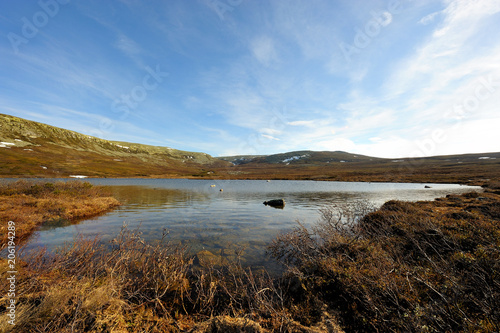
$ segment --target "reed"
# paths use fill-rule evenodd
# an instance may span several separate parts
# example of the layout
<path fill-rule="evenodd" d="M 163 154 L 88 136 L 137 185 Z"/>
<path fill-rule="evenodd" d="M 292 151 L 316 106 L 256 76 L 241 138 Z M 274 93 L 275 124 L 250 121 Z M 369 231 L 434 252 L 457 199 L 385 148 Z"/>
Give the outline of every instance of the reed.
<path fill-rule="evenodd" d="M 500 213 L 500 197 L 492 191 L 481 193 L 470 193 L 460 196 L 452 195 L 433 202 L 411 202 L 389 201 L 379 209 L 369 212 L 371 207 L 348 207 L 324 210 L 323 221 L 310 231 L 301 226 L 289 233 L 278 236 L 270 246 L 270 254 L 288 266 L 288 277 L 297 279 L 303 287 L 298 289 L 298 305 L 309 318 L 315 315 L 313 304 L 324 304 L 339 318 L 341 326 L 348 331 L 365 332 L 395 331 L 422 332 L 491 332 L 500 330 Z"/>
<path fill-rule="evenodd" d="M 165 231 L 161 242 L 153 246 L 144 242 L 138 230 L 132 231 L 124 227 L 119 235 L 108 245 L 97 239 L 77 239 L 74 243 L 55 254 L 37 252 L 25 255 L 23 273 L 19 276 L 20 304 L 15 328 L 5 325 L 5 315 L 0 316 L 1 329 L 5 331 L 26 332 L 64 332 L 68 331 L 81 332 L 177 332 L 189 329 L 203 331 L 216 327 L 226 332 L 229 328 L 253 327 L 255 332 L 264 332 L 267 328 L 276 331 L 289 331 L 303 326 L 295 321 L 286 306 L 286 288 L 264 272 L 257 273 L 240 265 L 237 261 L 220 265 L 196 266 L 184 248 L 169 241 Z"/>

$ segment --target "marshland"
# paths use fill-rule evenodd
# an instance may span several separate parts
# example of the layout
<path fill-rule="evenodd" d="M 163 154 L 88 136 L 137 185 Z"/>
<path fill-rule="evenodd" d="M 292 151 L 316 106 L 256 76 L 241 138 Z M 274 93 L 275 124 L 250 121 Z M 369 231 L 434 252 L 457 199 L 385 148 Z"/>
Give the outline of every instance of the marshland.
<path fill-rule="evenodd" d="M 116 331 L 177 332 L 247 331 L 252 332 L 279 331 L 283 332 L 402 331 L 494 331 L 499 329 L 499 305 L 500 185 L 493 182 L 484 188 L 444 188 L 439 199 L 418 201 L 388 200 L 370 201 L 358 194 L 357 200 L 336 201 L 328 197 L 313 209 L 304 209 L 315 217 L 310 220 L 298 218 L 272 232 L 263 244 L 263 255 L 276 264 L 267 269 L 265 263 L 255 264 L 245 252 L 247 243 L 226 250 L 227 256 L 213 248 L 201 250 L 193 246 L 197 239 L 184 243 L 174 225 L 155 231 L 156 237 L 149 237 L 147 221 L 91 234 L 73 233 L 70 239 L 56 247 L 30 246 L 44 234 L 89 223 L 83 230 L 94 228 L 109 214 L 133 212 L 127 205 L 137 206 L 137 202 L 127 202 L 123 189 L 77 181 L 57 182 L 19 180 L 2 184 L 2 228 L 11 220 L 16 220 L 16 236 L 20 252 L 18 259 L 16 325 L 12 326 L 2 319 L 2 331 L 18 332 L 55 331 L 62 332 L 79 331 L 112 332 Z M 281 210 L 266 206 L 256 197 L 267 213 L 295 211 L 299 205 L 298 194 Z M 162 192 L 157 183 L 156 188 L 142 189 L 141 196 L 152 190 Z M 3 319 L 6 315 L 6 297 L 2 297 Z M 2 259 L 3 276 L 8 271 L 6 260 Z M 202 192 L 202 197 L 211 196 L 210 189 Z M 257 211 L 255 221 L 265 216 Z M 226 183 L 224 194 L 232 187 Z M 191 197 L 191 205 L 200 203 Z"/>

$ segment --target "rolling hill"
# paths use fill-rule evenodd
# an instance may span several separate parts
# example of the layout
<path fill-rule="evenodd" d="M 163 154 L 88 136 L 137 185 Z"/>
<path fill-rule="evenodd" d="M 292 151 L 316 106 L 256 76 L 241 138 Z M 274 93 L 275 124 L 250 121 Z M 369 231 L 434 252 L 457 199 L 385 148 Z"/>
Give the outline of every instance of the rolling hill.
<path fill-rule="evenodd" d="M 179 177 L 191 176 L 211 172 L 210 169 L 227 166 L 229 163 L 212 157 L 204 153 L 183 151 L 170 148 L 115 141 L 109 141 L 68 130 L 0 113 L 0 176 L 20 176 L 67 177 L 71 175 L 82 175 L 98 177 L 136 177 L 140 176 Z"/>
<path fill-rule="evenodd" d="M 410 182 L 458 183 L 469 184 L 482 184 L 492 179 L 500 180 L 500 153 L 465 154 L 459 155 L 437 156 L 421 158 L 406 158 L 390 159 L 373 157 L 339 151 L 296 151 L 280 154 L 251 156 L 247 155 L 219 157 L 233 164 L 231 171 L 232 177 L 247 179 L 289 179 L 312 180 L 357 181 Z"/>

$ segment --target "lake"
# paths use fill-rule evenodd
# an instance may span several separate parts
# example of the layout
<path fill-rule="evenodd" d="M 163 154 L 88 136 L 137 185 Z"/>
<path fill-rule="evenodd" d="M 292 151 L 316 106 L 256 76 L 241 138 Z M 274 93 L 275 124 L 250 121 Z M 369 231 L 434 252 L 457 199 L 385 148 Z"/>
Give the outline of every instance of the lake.
<path fill-rule="evenodd" d="M 242 249 L 242 260 L 245 265 L 270 267 L 271 263 L 265 254 L 265 246 L 280 232 L 289 230 L 297 225 L 298 220 L 308 228 L 320 219 L 319 209 L 332 204 L 364 200 L 379 206 L 390 199 L 407 200 L 429 200 L 449 194 L 458 194 L 482 188 L 449 184 L 368 183 L 352 182 L 233 180 L 152 179 L 84 179 L 94 185 L 109 185 L 114 196 L 124 204 L 120 208 L 103 215 L 82 221 L 76 224 L 69 224 L 63 221 L 46 224 L 34 234 L 27 247 L 31 249 L 42 247 L 52 250 L 72 240 L 78 235 L 93 237 L 100 235 L 105 242 L 112 240 L 120 231 L 124 223 L 131 229 L 140 228 L 143 238 L 150 243 L 160 239 L 164 229 L 169 231 L 169 239 L 184 244 L 194 253 L 202 251 L 216 255 L 226 255 Z M 265 200 L 283 198 L 286 202 L 284 209 L 278 209 L 262 204 Z M 427 184 L 432 188 L 423 188 Z"/>

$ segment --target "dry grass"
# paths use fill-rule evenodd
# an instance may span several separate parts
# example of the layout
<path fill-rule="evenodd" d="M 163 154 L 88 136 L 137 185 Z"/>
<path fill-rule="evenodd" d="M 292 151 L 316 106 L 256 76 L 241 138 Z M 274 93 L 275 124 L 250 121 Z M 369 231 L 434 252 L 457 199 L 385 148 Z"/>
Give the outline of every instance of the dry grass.
<path fill-rule="evenodd" d="M 271 278 L 264 272 L 256 273 L 244 268 L 236 262 L 221 266 L 196 266 L 183 248 L 169 242 L 166 232 L 161 243 L 153 246 L 144 243 L 139 232 L 124 228 L 118 237 L 111 243 L 111 249 L 97 239 L 91 240 L 81 239 L 54 256 L 38 252 L 27 257 L 18 281 L 19 303 L 15 327 L 7 325 L 6 314 L 0 315 L 0 327 L 3 331 L 22 332 L 175 332 L 191 330 L 195 332 L 319 332 L 325 327 L 335 328 L 334 320 L 327 315 L 316 326 L 306 327 L 297 322 L 287 307 L 286 287 Z M 5 310 L 6 299 L 1 299 L 0 309 Z"/>
<path fill-rule="evenodd" d="M 132 231 L 125 228 L 109 245 L 98 240 L 79 239 L 56 254 L 47 254 L 39 251 L 27 256 L 18 269 L 17 283 L 19 299 L 14 328 L 6 323 L 6 297 L 0 298 L 0 331 L 7 332 L 342 332 L 341 328 L 354 332 L 492 332 L 500 329 L 500 198 L 494 185 L 484 192 L 453 195 L 431 202 L 408 203 L 391 200 L 378 209 L 362 204 L 334 206 L 322 210 L 322 221 L 311 230 L 299 225 L 293 232 L 279 235 L 269 247 L 269 252 L 289 268 L 282 276 L 275 278 L 264 272 L 242 267 L 238 260 L 222 263 L 197 260 L 164 233 L 162 241 L 154 245 L 144 243 L 139 230 Z M 39 194 L 25 194 L 43 197 L 48 189 L 22 186 L 16 192 L 33 191 Z M 2 261 L 0 271 L 4 273 L 8 269 Z M 6 286 L 2 284 L 0 294 L 6 295 Z"/>
<path fill-rule="evenodd" d="M 289 276 L 298 280 L 304 286 L 299 289 L 298 303 L 309 318 L 314 316 L 312 304 L 326 304 L 341 321 L 341 326 L 348 331 L 365 332 L 491 332 L 500 330 L 500 196 L 493 193 L 471 193 L 461 196 L 452 196 L 433 202 L 412 203 L 395 201 L 386 202 L 380 209 L 361 217 L 358 207 L 349 214 L 349 209 L 324 211 L 323 222 L 311 231 L 299 226 L 291 233 L 280 235 L 270 247 L 270 252 L 278 259 L 289 266 Z"/>
<path fill-rule="evenodd" d="M 220 169 L 216 169 L 218 177 L 225 177 L 229 179 L 279 179 L 302 180 L 351 181 L 376 182 L 409 182 L 432 183 L 456 183 L 482 185 L 494 179 L 500 179 L 500 159 L 483 160 L 478 162 L 479 155 L 460 155 L 462 156 L 432 157 L 424 159 L 408 159 L 400 163 L 395 163 L 390 159 L 385 159 L 344 163 L 321 163 L 313 161 L 310 163 L 286 165 L 282 163 L 249 163 Z M 457 159 L 461 159 L 461 163 L 457 163 Z"/>
<path fill-rule="evenodd" d="M 51 183 L 37 183 L 21 180 L 8 184 L 0 184 L 0 235 L 2 235 L 2 244 L 0 250 L 7 244 L 5 240 L 8 221 L 14 221 L 16 225 L 16 238 L 17 244 L 24 242 L 36 229 L 42 223 L 53 220 L 74 220 L 97 215 L 121 204 L 101 187 L 96 187 L 87 182 L 80 182 L 76 181 Z"/>
<path fill-rule="evenodd" d="M 288 332 L 318 332 L 329 327 L 335 333 L 335 320 L 327 314 L 308 328 L 296 321 L 293 312 L 288 309 L 287 286 L 280 280 L 273 279 L 264 271 L 256 272 L 241 266 L 238 257 L 235 261 L 220 263 L 198 262 L 183 248 L 169 241 L 166 231 L 161 242 L 153 246 L 144 242 L 139 230 L 131 231 L 126 228 L 109 244 L 104 244 L 98 239 L 78 239 L 71 245 L 54 254 L 38 251 L 23 255 L 23 262 L 17 262 L 16 293 L 19 297 L 16 309 L 16 326 L 7 323 L 7 286 L 3 283 L 0 292 L 0 332 L 177 332 L 189 330 L 195 332 L 232 331 L 265 332 L 269 331 Z M 117 203 L 102 190 L 80 182 L 35 184 L 30 182 L 19 181 L 0 188 L 0 194 L 4 199 L 2 209 L 2 227 L 9 220 L 16 220 L 16 239 L 24 241 L 38 225 L 48 220 L 63 218 L 67 219 L 97 213 Z M 8 270 L 6 260 L 1 260 L 0 269 L 3 279 Z"/>

